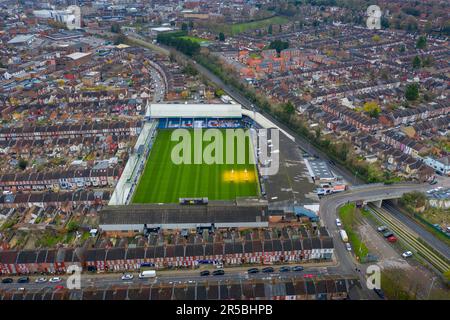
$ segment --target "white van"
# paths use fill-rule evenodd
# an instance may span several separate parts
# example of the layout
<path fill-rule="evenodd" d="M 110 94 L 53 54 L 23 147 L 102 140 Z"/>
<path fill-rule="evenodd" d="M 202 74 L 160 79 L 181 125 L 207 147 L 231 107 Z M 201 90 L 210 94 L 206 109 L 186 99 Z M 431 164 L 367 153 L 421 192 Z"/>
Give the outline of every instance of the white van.
<path fill-rule="evenodd" d="M 152 278 L 156 277 L 156 271 L 154 270 L 144 270 L 146 271 L 142 271 L 139 275 L 139 278 L 142 279 L 148 278 Z"/>

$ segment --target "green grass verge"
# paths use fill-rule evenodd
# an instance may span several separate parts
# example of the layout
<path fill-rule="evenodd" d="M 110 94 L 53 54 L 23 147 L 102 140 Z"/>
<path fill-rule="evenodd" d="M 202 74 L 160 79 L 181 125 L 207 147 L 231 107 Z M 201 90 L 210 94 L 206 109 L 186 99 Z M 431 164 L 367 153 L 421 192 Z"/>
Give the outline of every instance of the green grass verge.
<path fill-rule="evenodd" d="M 357 215 L 355 204 L 351 203 L 343 206 L 339 209 L 339 216 L 342 222 L 344 229 L 348 235 L 349 241 L 355 254 L 360 261 L 365 257 L 366 257 L 369 252 L 367 247 L 364 242 L 362 242 L 357 232 L 353 230 L 357 223 L 356 220 L 356 213 Z"/>
<path fill-rule="evenodd" d="M 172 130 L 160 130 L 156 138 L 133 198 L 133 203 L 178 203 L 180 197 L 206 197 L 210 200 L 232 200 L 240 197 L 259 196 L 259 190 L 256 166 L 249 161 L 253 154 L 246 153 L 244 164 L 175 164 L 171 158 L 172 151 L 179 141 L 171 141 Z M 223 154 L 226 158 L 226 145 L 225 130 L 220 130 L 224 141 L 223 146 Z M 203 142 L 202 153 L 210 143 L 210 142 Z M 194 131 L 190 129 L 191 141 L 193 142 Z M 191 154 L 194 154 L 194 143 L 192 143 Z M 237 152 L 237 143 L 235 143 L 235 161 Z M 250 142 L 246 139 L 247 151 Z"/>
<path fill-rule="evenodd" d="M 183 37 L 178 37 L 185 40 L 189 40 L 193 42 L 200 43 L 198 44 L 205 42 L 209 41 L 209 40 L 197 37 L 191 36 L 181 36 Z"/>
<path fill-rule="evenodd" d="M 270 25 L 275 25 L 284 24 L 288 22 L 289 21 L 286 17 L 275 16 L 273 17 L 261 20 L 243 23 L 240 23 L 231 25 L 229 32 L 234 35 L 241 33 L 251 30 L 259 29 L 267 27 Z"/>

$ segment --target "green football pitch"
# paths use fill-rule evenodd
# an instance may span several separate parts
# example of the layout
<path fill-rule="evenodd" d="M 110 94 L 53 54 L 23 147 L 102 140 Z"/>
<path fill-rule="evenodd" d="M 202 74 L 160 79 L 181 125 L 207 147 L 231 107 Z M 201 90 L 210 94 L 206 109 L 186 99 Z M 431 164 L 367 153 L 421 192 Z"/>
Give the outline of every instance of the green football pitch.
<path fill-rule="evenodd" d="M 244 164 L 237 164 L 236 160 L 233 164 L 227 164 L 226 157 L 226 146 L 225 129 L 221 130 L 224 141 L 223 145 L 224 163 L 218 164 L 194 164 L 184 164 L 175 164 L 171 157 L 173 148 L 180 142 L 171 140 L 172 130 L 159 130 L 155 141 L 133 197 L 133 203 L 178 203 L 180 198 L 206 197 L 210 200 L 232 200 L 238 197 L 259 196 L 259 183 L 255 165 L 248 160 L 253 158 L 253 154 L 246 153 Z M 237 160 L 237 142 L 235 143 L 234 159 Z M 203 142 L 202 151 L 212 142 Z M 249 150 L 249 139 L 245 139 L 246 150 Z M 193 130 L 189 130 L 193 142 Z M 191 152 L 194 153 L 194 143 L 192 143 Z"/>

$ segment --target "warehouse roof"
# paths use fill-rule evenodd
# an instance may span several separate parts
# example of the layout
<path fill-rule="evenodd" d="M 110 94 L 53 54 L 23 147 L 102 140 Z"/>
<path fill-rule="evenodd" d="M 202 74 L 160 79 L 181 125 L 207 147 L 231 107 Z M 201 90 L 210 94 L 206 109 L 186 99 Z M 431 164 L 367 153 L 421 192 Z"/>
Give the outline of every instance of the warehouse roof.
<path fill-rule="evenodd" d="M 240 104 L 151 104 L 147 111 L 147 116 L 154 118 L 188 118 L 199 117 L 222 118 L 242 118 L 242 109 Z"/>

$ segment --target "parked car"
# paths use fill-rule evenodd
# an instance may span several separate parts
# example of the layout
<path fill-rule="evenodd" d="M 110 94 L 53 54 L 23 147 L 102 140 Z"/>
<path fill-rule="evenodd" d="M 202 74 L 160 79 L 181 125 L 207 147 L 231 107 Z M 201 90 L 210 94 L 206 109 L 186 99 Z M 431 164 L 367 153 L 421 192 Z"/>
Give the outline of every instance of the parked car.
<path fill-rule="evenodd" d="M 337 218 L 336 221 L 336 225 L 337 227 L 341 227 L 342 225 L 341 221 L 339 221 L 341 220 Z"/>
<path fill-rule="evenodd" d="M 303 271 L 304 269 L 304 267 L 300 266 L 294 266 L 292 269 L 292 271 L 296 272 Z"/>
<path fill-rule="evenodd" d="M 206 270 L 200 272 L 200 276 L 209 276 L 210 275 L 210 271 Z"/>
<path fill-rule="evenodd" d="M 64 286 L 62 285 L 57 285 L 56 284 L 55 289 L 64 289 Z"/>
<path fill-rule="evenodd" d="M 96 272 L 97 270 L 98 269 L 94 266 L 88 266 L 87 269 L 87 271 L 92 272 Z"/>
<path fill-rule="evenodd" d="M 381 232 L 385 232 L 387 229 L 387 227 L 383 225 L 384 226 L 379 226 L 377 229 L 377 231 Z"/>
<path fill-rule="evenodd" d="M 279 271 L 282 272 L 290 272 L 291 270 L 291 268 L 287 266 L 282 266 L 284 267 L 280 267 Z"/>
<path fill-rule="evenodd" d="M 375 288 L 373 289 L 376 294 L 382 299 L 384 300 L 385 298 L 383 291 L 380 289 Z"/>
<path fill-rule="evenodd" d="M 394 235 L 389 237 L 388 236 L 387 241 L 388 241 L 392 243 L 394 243 L 398 240 L 397 239 Z"/>
<path fill-rule="evenodd" d="M 5 284 L 9 283 L 13 283 L 13 279 L 11 278 L 3 278 L 1 282 Z"/>
<path fill-rule="evenodd" d="M 134 277 L 134 275 L 130 274 L 124 274 L 123 276 L 122 274 L 121 280 L 126 280 L 124 281 L 128 280 L 132 280 Z"/>
<path fill-rule="evenodd" d="M 18 283 L 29 283 L 30 279 L 29 281 L 29 277 L 22 277 L 18 279 L 17 282 Z"/>
<path fill-rule="evenodd" d="M 394 235 L 393 232 L 389 231 L 387 231 L 383 233 L 383 237 L 388 238 Z"/>
<path fill-rule="evenodd" d="M 220 269 L 218 270 L 213 271 L 213 276 L 222 275 L 226 274 L 225 273 L 224 270 Z"/>
<path fill-rule="evenodd" d="M 407 252 L 402 253 L 402 257 L 404 258 L 408 258 L 412 256 L 414 254 L 410 251 L 405 251 Z"/>
<path fill-rule="evenodd" d="M 272 267 L 266 267 L 262 269 L 262 272 L 265 273 L 272 273 L 274 272 L 274 268 Z"/>
<path fill-rule="evenodd" d="M 258 272 L 261 271 L 257 268 L 251 268 L 246 271 L 250 274 L 260 273 Z"/>
<path fill-rule="evenodd" d="M 39 277 L 41 278 L 37 278 L 35 281 L 35 283 L 43 283 L 47 282 L 47 279 L 43 277 Z"/>
<path fill-rule="evenodd" d="M 433 185 L 434 185 L 438 183 L 438 181 L 437 180 L 433 180 L 428 184 Z"/>
<path fill-rule="evenodd" d="M 315 276 L 312 274 L 305 274 L 304 273 L 303 278 L 312 278 Z"/>
<path fill-rule="evenodd" d="M 59 277 L 53 277 L 49 279 L 49 282 L 52 283 L 58 283 L 62 281 L 63 280 Z"/>
<path fill-rule="evenodd" d="M 351 245 L 347 242 L 348 243 L 345 243 L 347 251 L 351 251 L 352 249 Z"/>

